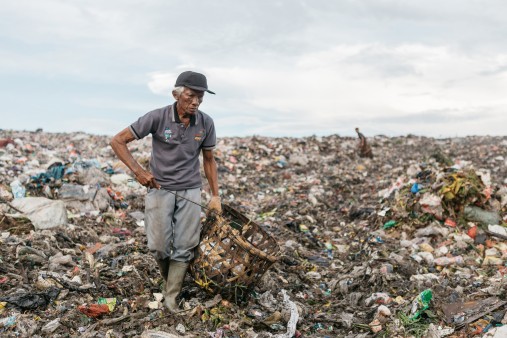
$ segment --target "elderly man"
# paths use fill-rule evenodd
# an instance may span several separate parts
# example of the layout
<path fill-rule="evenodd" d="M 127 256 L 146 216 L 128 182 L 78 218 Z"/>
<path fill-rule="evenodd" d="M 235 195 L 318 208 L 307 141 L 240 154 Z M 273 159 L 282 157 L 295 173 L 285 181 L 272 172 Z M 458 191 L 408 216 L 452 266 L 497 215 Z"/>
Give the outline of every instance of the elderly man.
<path fill-rule="evenodd" d="M 207 211 L 221 212 L 221 202 L 219 197 L 217 167 L 213 153 L 216 143 L 215 127 L 212 118 L 198 109 L 203 100 L 204 92 L 216 94 L 208 89 L 206 77 L 200 73 L 185 71 L 178 76 L 172 94 L 175 100 L 174 104 L 151 111 L 117 134 L 111 141 L 112 148 L 120 160 L 128 166 L 140 184 L 149 188 L 145 200 L 145 221 L 148 247 L 155 257 L 165 282 L 164 291 L 164 305 L 172 312 L 176 312 L 178 308 L 176 298 L 181 290 L 182 285 L 189 263 L 193 257 L 193 250 L 198 244 L 200 235 L 201 185 L 199 154 L 202 149 L 204 172 L 209 184 L 212 195 Z M 145 170 L 133 157 L 127 146 L 132 140 L 145 138 L 148 134 L 152 135 L 152 152 L 150 162 L 150 171 Z"/>

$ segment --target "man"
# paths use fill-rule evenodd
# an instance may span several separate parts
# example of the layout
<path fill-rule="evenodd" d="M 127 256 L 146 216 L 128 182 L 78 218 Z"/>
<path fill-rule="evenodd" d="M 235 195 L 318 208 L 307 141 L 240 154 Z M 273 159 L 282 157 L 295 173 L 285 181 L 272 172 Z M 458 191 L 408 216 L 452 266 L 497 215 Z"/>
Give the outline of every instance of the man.
<path fill-rule="evenodd" d="M 368 145 L 365 137 L 359 130 L 356 126 L 355 131 L 357 132 L 359 140 L 358 148 L 360 157 L 364 157 L 373 158 L 372 150 L 370 146 Z"/>
<path fill-rule="evenodd" d="M 145 201 L 145 222 L 148 245 L 158 264 L 164 281 L 164 305 L 172 312 L 176 312 L 178 308 L 176 298 L 181 290 L 182 285 L 189 263 L 193 257 L 193 250 L 198 245 L 200 234 L 201 177 L 200 172 L 199 154 L 202 149 L 204 172 L 210 186 L 212 197 L 208 207 L 208 212 L 221 212 L 221 203 L 218 191 L 218 181 L 217 166 L 213 153 L 216 143 L 216 137 L 213 119 L 198 109 L 203 100 L 204 92 L 216 94 L 208 89 L 206 76 L 199 73 L 188 71 L 179 74 L 172 93 L 175 100 L 174 104 L 151 111 L 117 134 L 111 141 L 112 148 L 120 160 L 132 170 L 138 182 L 149 188 Z M 148 134 L 152 135 L 152 153 L 150 161 L 150 171 L 145 170 L 133 157 L 127 146 L 132 140 L 145 138 Z"/>

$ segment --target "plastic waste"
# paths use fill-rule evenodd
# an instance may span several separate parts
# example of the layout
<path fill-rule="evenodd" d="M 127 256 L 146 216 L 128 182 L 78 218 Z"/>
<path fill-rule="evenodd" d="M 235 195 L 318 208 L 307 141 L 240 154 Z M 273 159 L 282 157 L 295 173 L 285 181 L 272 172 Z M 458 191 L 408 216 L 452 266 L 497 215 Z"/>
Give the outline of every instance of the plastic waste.
<path fill-rule="evenodd" d="M 411 319 L 415 319 L 419 318 L 422 313 L 429 308 L 431 300 L 432 300 L 432 291 L 431 289 L 427 289 L 423 291 L 412 301 L 411 314 L 413 315 L 409 318 Z"/>
<path fill-rule="evenodd" d="M 428 243 L 421 243 L 420 245 L 419 243 L 419 247 L 420 251 L 427 252 L 433 252 L 435 251 L 433 247 Z"/>
<path fill-rule="evenodd" d="M 503 259 L 498 257 L 492 256 L 486 256 L 483 261 L 482 265 L 485 266 L 498 266 L 503 265 L 504 261 Z"/>
<path fill-rule="evenodd" d="M 36 229 L 50 229 L 55 227 L 67 225 L 67 211 L 64 202 L 59 200 L 52 200 L 42 197 L 27 197 L 20 199 L 16 199 L 12 201 L 12 206 L 13 206 L 23 212 L 32 222 Z"/>
<path fill-rule="evenodd" d="M 472 238 L 475 239 L 477 235 L 478 227 L 475 225 L 474 225 L 470 227 L 467 232 L 467 235 Z"/>
<path fill-rule="evenodd" d="M 116 185 L 126 185 L 130 180 L 134 180 L 133 179 L 130 175 L 124 174 L 115 174 L 110 177 L 111 182 Z"/>
<path fill-rule="evenodd" d="M 83 186 L 75 184 L 63 184 L 59 189 L 59 197 L 60 199 L 71 200 L 75 200 L 84 201 L 90 199 L 90 194 L 88 194 L 86 190 L 88 190 L 88 186 Z M 93 191 L 91 195 L 92 199 L 95 192 L 96 191 Z"/>
<path fill-rule="evenodd" d="M 387 317 L 391 316 L 392 313 L 388 307 L 384 305 L 380 305 L 377 309 L 376 316 Z"/>
<path fill-rule="evenodd" d="M 438 222 L 433 222 L 435 223 L 432 223 L 428 226 L 424 228 L 418 229 L 414 234 L 414 236 L 419 237 L 425 237 L 437 235 L 445 237 L 449 235 L 449 230 L 446 228 L 440 226 Z"/>
<path fill-rule="evenodd" d="M 326 248 L 325 251 L 327 255 L 328 259 L 333 259 L 333 250 L 334 248 L 332 243 L 330 242 L 326 242 L 325 245 Z"/>
<path fill-rule="evenodd" d="M 100 297 L 97 303 L 100 304 L 106 304 L 108 307 L 110 312 L 113 312 L 115 308 L 117 300 L 115 299 L 117 298 L 106 298 Z"/>
<path fill-rule="evenodd" d="M 500 338 L 507 337 L 507 326 L 499 326 L 501 327 L 497 327 L 491 330 L 485 335 L 482 337 Z"/>
<path fill-rule="evenodd" d="M 507 252 L 505 243 L 487 232 L 487 242 L 482 246 L 459 239 L 454 234 L 466 234 L 468 229 L 460 211 L 469 203 L 487 210 L 497 210 L 506 218 L 507 193 L 498 194 L 498 186 L 507 184 L 504 172 L 507 156 L 502 151 L 507 145 L 507 140 L 497 137 L 499 151 L 488 147 L 485 142 L 468 153 L 461 150 L 470 139 L 461 139 L 454 142 L 439 142 L 441 146 L 451 145 L 448 153 L 459 158 L 470 158 L 476 167 L 499 168 L 491 171 L 493 180 L 501 180 L 493 185 L 490 201 L 485 205 L 480 199 L 460 200 L 454 204 L 442 203 L 444 215 L 440 221 L 432 221 L 432 215 L 422 213 L 418 201 L 426 191 L 436 193 L 451 169 L 438 165 L 430 159 L 428 167 L 433 174 L 416 179 L 425 188 L 414 196 L 410 191 L 418 171 L 426 169 L 415 162 L 426 156 L 431 140 L 412 136 L 396 139 L 376 138 L 377 151 L 385 153 L 385 160 L 359 163 L 345 140 L 333 135 L 319 144 L 313 139 L 289 139 L 289 148 L 279 140 L 247 138 L 239 141 L 223 138 L 217 145 L 217 160 L 223 183 L 221 192 L 224 201 L 232 202 L 249 215 L 258 215 L 264 229 L 274 233 L 278 242 L 285 242 L 279 263 L 263 277 L 261 291 L 270 290 L 274 295 L 287 285 L 295 286 L 288 292 L 292 301 L 306 313 L 297 325 L 308 335 L 315 335 L 311 327 L 324 330 L 332 323 L 337 325 L 332 332 L 320 332 L 319 336 L 373 336 L 367 326 L 383 299 L 372 301 L 368 310 L 363 301 L 374 292 L 399 291 L 393 295 L 392 311 L 401 311 L 403 301 L 410 311 L 411 302 L 420 291 L 439 285 L 443 302 L 454 303 L 454 297 L 470 302 L 470 295 L 484 298 L 503 289 L 497 286 L 507 269 L 504 263 L 497 267 L 481 267 L 481 264 L 501 262 L 501 257 L 486 249 L 494 245 L 500 254 Z M 158 337 L 176 337 L 177 317 L 159 318 L 168 315 L 158 307 L 161 278 L 145 242 L 145 229 L 137 228 L 135 223 L 143 220 L 143 190 L 137 191 L 129 187 L 130 181 L 112 188 L 119 202 L 111 199 L 105 188 L 111 184 L 108 177 L 100 191 L 105 193 L 103 212 L 91 215 L 66 204 L 72 223 L 62 230 L 22 233 L 23 228 L 1 229 L 0 268 L 9 272 L 0 273 L 0 297 L 14 294 L 16 287 L 40 293 L 52 286 L 62 287 L 61 302 L 47 306 L 52 311 L 27 310 L 16 318 L 14 326 L 0 332 L 28 336 L 17 329 L 24 323 L 35 324 L 38 334 L 46 336 L 72 332 L 76 335 L 89 335 L 98 330 L 104 335 L 140 334 L 151 326 L 171 331 L 175 336 L 159 332 Z M 221 337 L 268 336 L 285 333 L 290 313 L 283 311 L 283 322 L 267 321 L 283 304 L 282 294 L 262 302 L 253 291 L 254 300 L 238 309 L 235 305 L 214 322 L 199 323 L 200 313 L 212 310 L 199 301 L 192 286 L 182 290 L 189 321 L 183 322 L 190 337 L 192 328 L 198 328 L 200 335 L 217 335 L 224 323 L 237 319 L 240 327 Z M 30 164 L 32 156 L 22 164 L 15 161 L 25 148 L 16 147 L 15 151 L 0 150 L 0 172 L 4 175 L 5 189 L 12 201 L 9 183 L 17 177 L 23 184 L 28 176 L 46 168 Z M 103 315 L 109 319 L 99 322 L 77 311 L 77 305 L 99 303 L 98 296 L 115 297 L 121 293 L 113 313 Z M 74 143 L 84 156 L 92 156 L 103 146 L 99 156 L 102 166 L 117 161 L 108 145 L 108 138 L 90 145 Z M 461 255 L 471 266 L 441 270 L 426 263 L 432 256 L 420 252 L 432 253 L 434 258 Z M 65 151 L 41 138 L 40 145 L 34 148 L 43 167 L 57 156 L 65 159 Z M 279 169 L 272 160 L 283 153 L 288 157 L 292 153 L 306 154 L 309 161 L 308 166 L 289 164 Z M 68 254 L 79 269 L 61 266 L 56 270 L 60 277 L 36 279 L 42 269 L 51 271 L 49 263 L 61 263 Z M 81 178 L 85 171 L 90 179 L 101 169 L 92 169 L 65 176 L 61 183 L 88 185 L 88 192 L 97 188 Z M 402 184 L 391 199 L 379 200 L 374 192 L 386 187 L 398 175 L 403 175 Z M 149 158 L 149 151 L 141 140 L 134 144 L 136 158 Z M 393 335 L 407 333 L 399 327 L 397 318 L 391 318 L 386 331 Z M 52 333 L 42 333 L 41 329 L 51 321 L 60 316 L 60 326 Z M 63 199 L 66 190 L 52 184 L 48 198 Z M 257 307 L 263 315 L 243 322 L 242 316 L 251 307 Z M 266 156 L 257 150 L 257 143 L 267 144 L 272 156 Z M 444 225 L 444 220 L 449 217 L 461 224 L 458 230 Z M 2 319 L 12 315 L 13 305 L 3 302 L 7 307 L 0 315 Z M 122 199 L 131 206 L 126 210 L 113 210 L 113 201 L 121 206 Z M 40 197 L 43 192 L 26 183 L 26 191 Z M 391 219 L 399 223 L 388 230 L 382 231 L 382 226 Z M 91 292 L 78 292 L 83 283 L 93 283 Z M 232 152 L 237 159 L 234 166 L 226 168 L 227 160 Z M 6 216 L 9 226 L 22 226 L 21 221 Z M 27 269 L 29 285 L 23 284 L 22 264 Z M 25 139 L 36 145 L 39 135 L 28 135 Z M 439 317 L 443 315 L 432 302 L 429 309 Z M 416 172 L 404 174 L 404 168 L 412 163 Z M 150 310 L 146 303 L 156 299 L 156 310 Z M 26 246 L 45 252 L 45 257 L 29 250 Z M 26 264 L 30 260 L 39 260 L 41 266 Z M 265 198 L 261 202 L 255 198 L 260 190 Z M 489 228 L 475 221 L 479 231 Z M 423 267 L 409 257 L 416 254 Z M 309 277 L 321 277 L 316 282 L 304 275 L 311 270 Z M 347 315 L 337 302 L 346 303 Z M 330 242 L 335 259 L 329 259 Z M 69 282 L 80 275 L 83 282 Z M 444 325 L 443 318 L 438 318 L 437 325 Z M 63 240 L 61 233 L 69 236 L 71 240 Z M 60 142 L 65 148 L 67 135 Z M 494 155 L 502 153 L 503 157 L 495 160 Z M 203 201 L 210 193 L 203 190 Z M 10 214 L 5 202 L 1 207 Z M 358 209 L 357 219 L 350 216 Z M 398 288 L 400 280 L 407 288 Z M 59 259 L 55 254 L 59 251 L 63 254 Z M 222 309 L 223 303 L 212 306 Z M 131 237 L 135 243 L 126 244 Z M 150 267 L 136 271 L 139 266 Z M 76 169 L 81 161 L 73 163 Z M 294 227 L 285 226 L 290 221 Z M 58 187 L 60 194 L 53 194 Z"/>
<path fill-rule="evenodd" d="M 176 327 L 176 331 L 181 334 L 185 334 L 186 330 L 185 326 L 183 324 L 179 323 Z"/>
<path fill-rule="evenodd" d="M 504 227 L 500 225 L 488 225 L 488 231 L 489 231 L 493 233 L 504 236 L 507 236 L 507 228 Z"/>
<path fill-rule="evenodd" d="M 441 198 L 435 194 L 425 193 L 421 199 L 420 199 L 419 203 L 423 212 L 434 215 L 437 219 L 441 219 L 443 214 L 443 208 L 441 204 L 442 202 Z"/>
<path fill-rule="evenodd" d="M 72 265 L 74 264 L 71 255 L 64 255 L 60 252 L 57 253 L 57 254 L 49 258 L 49 260 L 50 264 L 59 265 Z"/>
<path fill-rule="evenodd" d="M 290 313 L 290 318 L 287 324 L 287 330 L 285 334 L 280 334 L 273 336 L 276 338 L 289 338 L 293 337 L 296 331 L 296 327 L 299 317 L 299 315 L 297 307 L 295 303 L 291 301 L 289 297 L 284 289 L 282 289 L 281 292 L 283 296 L 284 301 L 284 305 Z"/>
<path fill-rule="evenodd" d="M 411 188 L 411 193 L 416 194 L 421 190 L 422 186 L 418 183 L 414 183 Z"/>
<path fill-rule="evenodd" d="M 16 199 L 23 198 L 25 197 L 26 191 L 25 187 L 22 185 L 20 181 L 17 179 L 10 183 L 10 185 L 13 197 Z"/>
<path fill-rule="evenodd" d="M 96 318 L 100 317 L 101 316 L 110 312 L 109 307 L 109 305 L 105 304 L 91 304 L 89 305 L 84 305 L 78 306 L 78 310 L 84 314 L 89 317 Z"/>
<path fill-rule="evenodd" d="M 12 327 L 16 325 L 16 315 L 15 315 L 0 319 L 0 328 L 5 328 Z"/>
<path fill-rule="evenodd" d="M 450 335 L 455 332 L 454 328 L 448 327 L 444 327 L 438 326 L 438 328 L 435 324 L 431 323 L 426 334 L 426 338 L 438 338 L 445 337 Z"/>
<path fill-rule="evenodd" d="M 342 312 L 341 314 L 340 312 L 340 318 L 345 327 L 349 329 L 350 328 L 352 327 L 355 316 L 351 313 Z"/>
<path fill-rule="evenodd" d="M 42 293 L 27 293 L 19 295 L 14 295 L 6 297 L 0 297 L 0 301 L 4 301 L 19 308 L 23 310 L 33 310 L 39 308 L 45 309 L 49 303 L 57 298 L 60 292 L 60 289 L 53 287 Z"/>
<path fill-rule="evenodd" d="M 449 218 L 447 218 L 444 223 L 447 226 L 454 228 L 457 226 L 457 223 L 453 220 Z"/>
<path fill-rule="evenodd" d="M 289 163 L 301 166 L 307 166 L 309 162 L 308 158 L 306 155 L 296 154 L 291 154 L 288 161 Z"/>
<path fill-rule="evenodd" d="M 433 265 L 435 261 L 433 254 L 430 252 L 420 252 L 416 254 L 423 259 L 428 265 Z"/>
<path fill-rule="evenodd" d="M 373 293 L 372 295 L 365 300 L 365 305 L 368 306 L 375 304 L 389 304 L 392 302 L 392 298 L 386 293 Z"/>
<path fill-rule="evenodd" d="M 377 333 L 381 331 L 382 329 L 382 325 L 379 319 L 374 319 L 373 321 L 368 324 L 370 328 L 373 333 Z"/>
<path fill-rule="evenodd" d="M 387 222 L 383 225 L 383 229 L 388 229 L 395 226 L 398 223 L 394 220 L 391 220 Z"/>
<path fill-rule="evenodd" d="M 434 260 L 434 264 L 440 266 L 458 265 L 462 265 L 464 264 L 464 260 L 462 256 L 458 255 L 460 256 L 448 257 L 439 257 L 435 259 Z"/>
<path fill-rule="evenodd" d="M 501 218 L 497 212 L 492 211 L 488 211 L 475 206 L 465 206 L 464 213 L 466 218 L 471 221 L 478 222 L 484 225 L 497 225 L 501 223 Z"/>
<path fill-rule="evenodd" d="M 393 265 L 388 263 L 384 263 L 380 268 L 380 272 L 384 275 L 388 275 L 392 273 L 394 269 Z"/>
<path fill-rule="evenodd" d="M 49 322 L 42 327 L 41 331 L 45 333 L 51 333 L 55 331 L 60 325 L 60 319 L 58 318 Z"/>
<path fill-rule="evenodd" d="M 410 281 L 415 283 L 418 287 L 430 287 L 433 285 L 440 283 L 440 277 L 432 273 L 427 273 L 429 274 L 423 274 L 413 275 L 410 277 Z"/>
<path fill-rule="evenodd" d="M 41 173 L 30 178 L 31 184 L 37 187 L 39 187 L 45 184 L 53 182 L 62 179 L 65 173 L 66 167 L 60 162 L 56 162 L 51 164 L 48 169 L 45 173 Z"/>

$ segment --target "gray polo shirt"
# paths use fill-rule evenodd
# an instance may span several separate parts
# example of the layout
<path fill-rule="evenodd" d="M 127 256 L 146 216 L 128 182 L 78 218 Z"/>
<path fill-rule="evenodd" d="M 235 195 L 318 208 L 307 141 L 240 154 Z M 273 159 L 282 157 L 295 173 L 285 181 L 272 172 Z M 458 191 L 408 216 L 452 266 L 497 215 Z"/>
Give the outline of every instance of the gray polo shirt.
<path fill-rule="evenodd" d="M 201 149 L 212 150 L 216 144 L 216 137 L 214 123 L 211 117 L 199 110 L 196 114 L 192 116 L 189 124 L 186 128 L 180 120 L 175 108 L 175 104 L 154 110 L 141 117 L 129 127 L 135 137 L 141 139 L 152 133 L 152 153 L 150 163 L 150 168 L 156 180 L 164 189 L 177 191 L 189 189 L 198 188 L 202 186 L 200 171 L 199 153 Z"/>

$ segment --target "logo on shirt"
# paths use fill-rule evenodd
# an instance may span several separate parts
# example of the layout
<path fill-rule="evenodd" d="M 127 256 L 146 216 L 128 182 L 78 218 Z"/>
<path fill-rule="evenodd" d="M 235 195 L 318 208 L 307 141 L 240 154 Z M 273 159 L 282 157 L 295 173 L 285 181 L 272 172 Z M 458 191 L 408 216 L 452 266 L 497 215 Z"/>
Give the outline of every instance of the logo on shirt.
<path fill-rule="evenodd" d="M 164 135 L 166 143 L 169 139 L 171 139 L 172 135 L 172 132 L 170 128 L 166 127 L 164 131 Z"/>
<path fill-rule="evenodd" d="M 197 141 L 201 141 L 205 133 L 205 131 L 206 130 L 202 129 L 196 134 L 195 133 L 194 139 Z"/>

